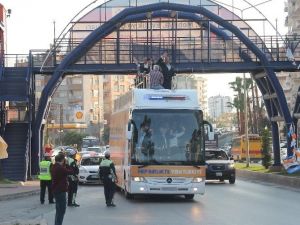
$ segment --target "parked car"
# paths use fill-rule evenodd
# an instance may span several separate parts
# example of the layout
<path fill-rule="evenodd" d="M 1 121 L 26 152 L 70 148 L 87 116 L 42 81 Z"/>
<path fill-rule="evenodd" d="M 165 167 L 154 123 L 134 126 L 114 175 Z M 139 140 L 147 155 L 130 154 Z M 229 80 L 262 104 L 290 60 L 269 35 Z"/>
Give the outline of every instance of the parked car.
<path fill-rule="evenodd" d="M 207 163 L 206 172 L 206 180 L 218 180 L 222 182 L 225 180 L 229 180 L 229 184 L 234 184 L 236 176 L 235 177 L 236 172 L 235 171 L 234 162 L 233 158 L 230 158 L 224 150 L 216 149 L 209 149 L 205 151 L 206 165 Z"/>
<path fill-rule="evenodd" d="M 100 184 L 99 171 L 98 173 L 99 167 L 99 166 L 103 158 L 102 156 L 97 156 L 99 155 L 93 156 L 92 156 L 89 154 L 85 154 L 83 155 L 82 155 L 79 166 L 79 183 L 91 183 Z"/>

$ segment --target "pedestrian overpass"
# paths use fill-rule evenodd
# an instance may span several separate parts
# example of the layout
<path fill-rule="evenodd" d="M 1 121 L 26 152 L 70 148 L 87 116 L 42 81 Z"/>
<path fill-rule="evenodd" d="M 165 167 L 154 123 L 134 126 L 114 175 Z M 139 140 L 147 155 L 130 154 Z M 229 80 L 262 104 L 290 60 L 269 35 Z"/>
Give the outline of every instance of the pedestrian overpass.
<path fill-rule="evenodd" d="M 300 113 L 300 100 L 298 96 L 293 115 L 289 111 L 284 93 L 275 72 L 283 71 L 296 72 L 298 68 L 297 46 L 300 40 L 297 36 L 283 38 L 279 35 L 261 36 L 248 24 L 257 23 L 261 25 L 266 21 L 257 19 L 246 20 L 237 15 L 225 6 L 209 0 L 112 0 L 105 3 L 97 5 L 79 18 L 71 21 L 53 45 L 52 49 L 44 51 L 32 51 L 21 60 L 25 56 L 17 55 L 5 55 L 0 74 L 1 130 L 9 145 L 9 158 L 2 161 L 1 165 L 4 171 L 4 175 L 12 179 L 26 179 L 26 174 L 35 175 L 39 170 L 39 161 L 42 154 L 42 143 L 43 123 L 47 117 L 51 98 L 65 76 L 75 74 L 131 74 L 136 72 L 135 58 L 141 61 L 145 57 L 156 59 L 165 51 L 169 52 L 172 64 L 175 68 L 177 73 L 241 73 L 246 72 L 251 74 L 262 94 L 272 129 L 274 156 L 274 165 L 280 165 L 278 121 L 284 121 L 287 127 L 297 124 Z M 7 101 L 16 102 L 24 108 L 24 123 L 7 123 L 5 111 Z M 36 102 L 35 76 L 39 74 L 48 75 L 50 79 L 43 90 L 38 102 Z M 13 61 L 13 65 L 8 64 Z"/>

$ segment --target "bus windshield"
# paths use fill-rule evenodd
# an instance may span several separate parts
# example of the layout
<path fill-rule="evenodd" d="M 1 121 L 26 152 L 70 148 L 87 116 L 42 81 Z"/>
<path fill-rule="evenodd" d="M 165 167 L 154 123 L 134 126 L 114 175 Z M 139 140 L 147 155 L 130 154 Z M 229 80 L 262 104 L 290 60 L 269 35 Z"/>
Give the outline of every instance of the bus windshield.
<path fill-rule="evenodd" d="M 202 123 L 202 112 L 195 110 L 163 110 L 134 110 L 132 116 L 133 132 L 132 145 L 131 160 L 133 165 L 203 165 L 205 161 L 203 151 L 203 139 L 204 133 L 201 125 Z"/>
<path fill-rule="evenodd" d="M 95 146 L 99 146 L 100 144 L 100 142 L 98 138 L 83 138 L 82 145 L 83 148 L 86 148 Z"/>

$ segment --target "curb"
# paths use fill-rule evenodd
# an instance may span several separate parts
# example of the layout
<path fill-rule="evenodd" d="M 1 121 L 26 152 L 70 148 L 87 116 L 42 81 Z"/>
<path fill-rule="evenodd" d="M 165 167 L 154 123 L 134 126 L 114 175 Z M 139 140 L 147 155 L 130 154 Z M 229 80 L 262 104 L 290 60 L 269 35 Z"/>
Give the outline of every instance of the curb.
<path fill-rule="evenodd" d="M 25 197 L 36 195 L 40 194 L 40 190 L 33 190 L 31 191 L 30 191 L 18 193 L 9 194 L 9 195 L 0 196 L 0 201 L 12 200 L 15 199 Z"/>
<path fill-rule="evenodd" d="M 278 185 L 286 186 L 287 187 L 300 189 L 300 178 L 288 177 L 282 175 L 274 174 L 262 173 L 244 170 L 238 170 L 237 168 L 236 173 L 236 174 L 238 178 L 247 179 L 255 181 L 258 181 L 270 183 Z"/>

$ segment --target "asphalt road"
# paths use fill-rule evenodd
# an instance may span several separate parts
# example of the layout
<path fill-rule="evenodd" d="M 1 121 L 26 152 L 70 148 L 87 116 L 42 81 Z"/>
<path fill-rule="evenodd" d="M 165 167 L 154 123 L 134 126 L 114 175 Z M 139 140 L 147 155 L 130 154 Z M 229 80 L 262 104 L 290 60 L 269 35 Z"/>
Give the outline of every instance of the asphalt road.
<path fill-rule="evenodd" d="M 107 208 L 105 205 L 102 186 L 80 186 L 78 202 L 81 206 L 78 208 L 68 208 L 63 225 L 96 225 L 100 224 L 123 225 L 133 225 L 137 224 L 150 225 L 223 225 L 297 225 L 300 223 L 299 216 L 300 191 L 289 189 L 282 187 L 266 184 L 249 182 L 238 180 L 235 185 L 231 185 L 227 182 L 223 183 L 215 182 L 208 182 L 206 188 L 206 192 L 204 196 L 197 196 L 193 201 L 187 201 L 182 197 L 162 197 L 158 196 L 144 197 L 140 197 L 134 200 L 127 200 L 122 193 L 116 193 L 115 198 L 116 208 Z M 41 216 L 47 220 L 49 224 L 54 224 L 55 205 L 39 205 L 38 196 L 33 196 L 25 198 L 0 202 L 0 222 L 10 221 L 17 218 L 30 219 Z"/>

